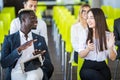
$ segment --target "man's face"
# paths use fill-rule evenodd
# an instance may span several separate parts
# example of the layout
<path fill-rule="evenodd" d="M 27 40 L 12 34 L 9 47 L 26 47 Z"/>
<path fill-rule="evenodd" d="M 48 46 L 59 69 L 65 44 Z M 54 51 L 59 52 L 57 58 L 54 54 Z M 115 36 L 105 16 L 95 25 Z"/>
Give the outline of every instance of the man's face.
<path fill-rule="evenodd" d="M 25 26 L 26 24 L 27 28 L 32 29 L 36 29 L 37 25 L 38 21 L 37 23 L 37 18 L 34 12 L 32 12 L 24 19 L 26 19 L 25 22 Z"/>
<path fill-rule="evenodd" d="M 36 11 L 37 5 L 37 1 L 29 0 L 24 4 L 24 8 L 27 9 L 31 9 L 35 11 Z"/>

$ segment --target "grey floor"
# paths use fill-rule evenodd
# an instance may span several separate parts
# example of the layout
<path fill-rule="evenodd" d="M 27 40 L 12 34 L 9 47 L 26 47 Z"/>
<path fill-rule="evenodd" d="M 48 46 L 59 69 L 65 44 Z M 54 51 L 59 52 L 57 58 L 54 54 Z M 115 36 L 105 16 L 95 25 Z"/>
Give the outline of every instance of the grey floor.
<path fill-rule="evenodd" d="M 120 61 L 118 60 L 114 61 L 110 61 L 110 59 L 108 64 L 110 68 L 112 76 L 112 80 L 120 80 Z M 117 64 L 117 68 L 116 66 Z"/>
<path fill-rule="evenodd" d="M 52 76 L 51 80 L 63 80 L 63 74 L 62 76 L 63 73 L 60 60 L 60 56 L 61 55 L 57 54 L 57 49 L 56 51 L 54 40 L 53 42 L 52 29 L 51 27 L 48 27 L 48 46 L 51 59 L 54 66 L 54 72 Z"/>
<path fill-rule="evenodd" d="M 50 54 L 51 59 L 54 66 L 54 72 L 51 78 L 51 80 L 65 80 L 63 76 L 64 76 L 63 72 L 65 71 L 62 70 L 61 61 L 61 57 L 60 59 L 61 54 L 58 54 L 58 52 L 56 48 L 55 49 L 55 44 L 53 40 L 52 31 L 52 27 L 48 27 L 48 37 L 49 41 L 48 39 L 49 43 L 48 41 L 48 46 Z M 109 60 L 109 64 L 108 64 L 110 68 L 112 74 L 112 80 L 120 80 L 120 62 L 118 65 L 117 74 L 116 75 L 116 79 L 113 79 L 114 78 L 115 70 L 116 61 L 113 62 Z M 73 80 L 77 80 L 76 75 L 76 68 L 73 68 Z"/>
<path fill-rule="evenodd" d="M 51 59 L 54 66 L 54 72 L 51 78 L 51 80 L 65 80 L 64 77 L 64 70 L 62 69 L 61 62 L 61 55 L 58 50 L 57 48 L 56 50 L 55 43 L 53 40 L 52 31 L 52 27 L 48 27 L 48 39 L 49 43 L 48 41 L 48 46 L 50 54 Z M 76 80 L 77 76 L 76 75 L 76 68 L 73 68 L 73 80 Z"/>

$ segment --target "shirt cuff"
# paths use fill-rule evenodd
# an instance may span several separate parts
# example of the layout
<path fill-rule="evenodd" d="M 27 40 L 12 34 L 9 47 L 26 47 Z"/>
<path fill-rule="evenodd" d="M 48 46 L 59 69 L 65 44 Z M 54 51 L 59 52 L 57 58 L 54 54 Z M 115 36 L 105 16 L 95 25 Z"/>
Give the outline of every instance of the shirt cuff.
<path fill-rule="evenodd" d="M 18 55 L 22 55 L 23 52 L 22 51 L 20 52 L 17 50 Z"/>

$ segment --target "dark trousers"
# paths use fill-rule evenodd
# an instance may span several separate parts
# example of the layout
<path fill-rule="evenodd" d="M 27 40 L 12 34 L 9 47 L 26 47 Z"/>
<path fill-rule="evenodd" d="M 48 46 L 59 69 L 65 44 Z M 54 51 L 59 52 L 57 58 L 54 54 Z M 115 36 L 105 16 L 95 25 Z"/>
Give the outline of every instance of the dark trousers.
<path fill-rule="evenodd" d="M 84 60 L 83 66 L 82 67 L 80 73 L 81 80 L 111 80 L 111 75 L 110 70 L 105 62 L 106 61 L 100 62 L 92 61 L 88 60 Z"/>

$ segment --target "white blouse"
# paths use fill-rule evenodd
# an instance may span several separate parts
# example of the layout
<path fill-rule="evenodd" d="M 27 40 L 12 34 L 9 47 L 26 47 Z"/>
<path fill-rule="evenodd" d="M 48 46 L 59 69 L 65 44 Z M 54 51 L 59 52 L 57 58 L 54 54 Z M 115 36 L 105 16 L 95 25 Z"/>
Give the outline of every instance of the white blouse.
<path fill-rule="evenodd" d="M 87 34 L 88 32 L 88 28 L 83 28 L 81 24 L 79 23 L 74 24 L 71 28 L 71 42 L 74 50 L 78 52 L 81 52 L 79 51 L 84 50 L 85 46 L 83 45 L 86 45 Z"/>
<path fill-rule="evenodd" d="M 73 48 L 75 51 L 79 52 L 80 55 L 80 52 L 86 48 L 87 47 L 86 43 L 88 32 L 88 28 L 83 28 L 81 24 L 79 23 L 75 24 L 74 24 L 71 29 L 71 40 Z M 97 41 L 99 40 L 95 39 L 93 41 L 95 48 L 92 52 L 91 50 L 86 57 L 83 57 L 87 60 L 98 61 L 98 62 L 106 60 L 109 55 L 109 50 L 99 51 L 97 47 L 95 46 L 100 44 L 97 43 L 99 42 Z M 106 36 L 108 37 L 109 36 L 109 32 L 106 32 Z M 115 51 L 115 48 L 114 49 Z"/>

